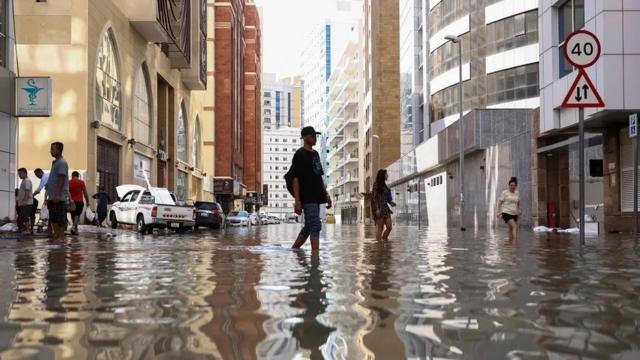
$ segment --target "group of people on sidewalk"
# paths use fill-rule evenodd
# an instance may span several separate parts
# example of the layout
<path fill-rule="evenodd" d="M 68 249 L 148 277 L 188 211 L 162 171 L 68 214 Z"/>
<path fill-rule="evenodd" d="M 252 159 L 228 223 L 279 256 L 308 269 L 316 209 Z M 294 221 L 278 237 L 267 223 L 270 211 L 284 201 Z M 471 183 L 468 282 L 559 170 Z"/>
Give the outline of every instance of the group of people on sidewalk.
<path fill-rule="evenodd" d="M 67 213 L 71 214 L 72 221 L 71 234 L 77 234 L 79 222 L 85 208 L 89 203 L 89 197 L 85 183 L 80 177 L 79 172 L 73 171 L 69 180 L 69 166 L 63 155 L 64 145 L 60 142 L 53 142 L 50 147 L 50 154 L 54 159 L 49 173 L 45 173 L 41 168 L 34 169 L 35 176 L 40 179 L 40 183 L 34 192 L 32 183 L 25 168 L 18 169 L 18 175 L 21 181 L 16 193 L 16 201 L 19 231 L 28 234 L 32 234 L 38 205 L 38 201 L 35 197 L 44 190 L 44 203 L 42 208 L 46 210 L 48 222 L 48 229 L 54 242 L 63 241 L 68 225 L 68 218 Z M 101 226 L 107 215 L 107 205 L 110 199 L 102 187 L 99 192 L 92 197 L 97 200 L 97 225 Z M 44 218 L 43 214 L 45 210 L 41 210 L 41 218 Z"/>
<path fill-rule="evenodd" d="M 299 233 L 291 248 L 298 249 L 310 238 L 312 251 L 316 253 L 319 249 L 319 241 L 322 224 L 320 218 L 320 206 L 325 203 L 327 209 L 331 209 L 332 201 L 326 189 L 323 179 L 324 172 L 318 152 L 313 149 L 317 142 L 317 136 L 321 134 L 312 127 L 304 127 L 301 132 L 303 146 L 297 150 L 293 157 L 291 167 L 285 178 L 288 182 L 287 186 L 295 200 L 295 214 L 300 215 L 304 212 L 304 226 Z M 372 189 L 371 200 L 371 213 L 376 225 L 376 240 L 388 240 L 393 227 L 391 207 L 395 207 L 391 190 L 387 185 L 388 175 L 386 169 L 380 169 L 377 173 Z M 497 216 L 502 218 L 509 227 L 510 240 L 516 240 L 518 227 L 517 222 L 522 212 L 520 204 L 520 196 L 517 190 L 517 179 L 513 176 L 508 183 L 508 188 L 502 192 L 498 200 L 497 209 Z"/>

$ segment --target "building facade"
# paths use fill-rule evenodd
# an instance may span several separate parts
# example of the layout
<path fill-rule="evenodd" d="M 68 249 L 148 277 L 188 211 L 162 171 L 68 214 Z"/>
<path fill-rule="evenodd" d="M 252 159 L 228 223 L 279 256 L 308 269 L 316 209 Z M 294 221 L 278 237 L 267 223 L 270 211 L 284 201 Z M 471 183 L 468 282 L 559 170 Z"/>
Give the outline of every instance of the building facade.
<path fill-rule="evenodd" d="M 14 57 L 15 49 L 15 35 L 13 23 L 13 0 L 0 0 L 0 88 L 4 95 L 0 97 L 0 218 L 8 217 L 13 218 L 15 214 L 15 195 L 16 181 L 17 139 L 18 120 L 13 116 L 14 108 L 15 78 L 16 74 Z"/>
<path fill-rule="evenodd" d="M 282 126 L 278 128 L 265 128 L 264 133 L 264 148 L 263 153 L 264 175 L 263 181 L 268 190 L 268 204 L 264 208 L 268 214 L 284 219 L 290 214 L 294 212 L 294 199 L 289 193 L 286 187 L 286 183 L 284 176 L 289 169 L 294 154 L 302 145 L 300 137 L 300 128 Z"/>
<path fill-rule="evenodd" d="M 360 79 L 361 93 L 361 101 L 359 133 L 360 140 L 359 151 L 360 160 L 359 183 L 360 193 L 370 194 L 378 170 L 387 167 L 400 158 L 400 88 L 399 65 L 399 0 L 383 0 L 379 1 L 365 0 L 363 6 L 362 35 L 362 61 Z M 361 204 L 365 217 L 370 218 L 371 212 L 367 195 Z"/>
<path fill-rule="evenodd" d="M 116 199 L 115 186 L 125 183 L 146 184 L 170 188 L 182 200 L 213 199 L 210 175 L 214 174 L 213 151 L 213 107 L 207 107 L 206 99 L 213 97 L 213 89 L 209 87 L 208 65 L 212 63 L 207 50 L 208 27 L 213 27 L 213 19 L 207 11 L 211 1 L 199 0 L 167 3 L 167 7 L 156 7 L 153 1 L 74 1 L 15 2 L 17 53 L 22 73 L 32 76 L 51 76 L 53 84 L 53 115 L 49 118 L 29 118 L 20 122 L 19 165 L 29 169 L 50 167 L 49 144 L 55 140 L 65 143 L 65 156 L 71 168 L 82 173 L 90 191 L 102 186 Z M 34 22 L 42 25 L 37 32 L 32 30 Z"/>
<path fill-rule="evenodd" d="M 276 79 L 276 75 L 272 73 L 263 74 L 263 91 L 262 95 L 263 117 L 263 126 L 265 130 L 270 129 L 276 129 L 280 127 L 290 127 L 299 128 L 301 127 L 303 111 L 302 107 L 303 85 L 301 78 L 298 76 L 281 79 Z"/>
<path fill-rule="evenodd" d="M 261 191 L 258 187 L 260 177 L 255 177 L 261 172 L 258 153 L 261 149 L 260 136 L 262 132 L 260 95 L 261 91 L 260 23 L 258 14 L 254 1 L 238 0 L 216 0 L 214 4 L 215 10 L 215 78 L 216 138 L 215 178 L 214 187 L 217 201 L 220 202 L 225 212 L 235 209 L 244 209 L 246 205 L 250 210 L 259 204 L 245 202 L 246 194 Z"/>
<path fill-rule="evenodd" d="M 335 215 L 337 223 L 348 224 L 354 224 L 362 219 L 362 211 L 360 206 L 359 175 L 359 136 L 360 82 L 358 76 L 360 64 L 360 48 L 356 38 L 353 42 L 349 43 L 329 80 L 328 109 L 329 122 L 327 127 L 328 161 L 327 174 L 329 178 L 327 189 L 333 201 Z"/>
<path fill-rule="evenodd" d="M 583 28 L 592 32 L 599 38 L 602 47 L 600 59 L 586 70 L 606 104 L 603 108 L 585 109 L 586 146 L 585 157 L 587 221 L 597 222 L 600 232 L 632 231 L 633 181 L 632 145 L 628 131 L 628 114 L 640 112 L 640 87 L 634 79 L 640 78 L 640 44 L 631 34 L 636 34 L 640 24 L 640 4 L 635 1 L 606 2 L 593 0 L 568 0 L 551 3 L 540 0 L 538 15 L 540 25 L 540 70 L 541 106 L 534 171 L 535 184 L 534 191 L 534 214 L 538 224 L 565 227 L 574 226 L 579 213 L 578 204 L 579 175 L 577 132 L 578 111 L 574 109 L 562 109 L 561 104 L 565 95 L 579 72 L 564 59 L 563 48 L 565 39 L 573 31 Z"/>

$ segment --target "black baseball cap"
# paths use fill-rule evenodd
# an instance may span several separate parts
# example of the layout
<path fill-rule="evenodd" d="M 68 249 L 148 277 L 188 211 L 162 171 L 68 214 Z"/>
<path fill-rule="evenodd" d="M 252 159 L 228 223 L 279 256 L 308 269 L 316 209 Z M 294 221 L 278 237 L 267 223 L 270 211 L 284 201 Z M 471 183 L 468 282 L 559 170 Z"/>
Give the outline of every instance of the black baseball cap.
<path fill-rule="evenodd" d="M 309 126 L 302 128 L 301 133 L 301 137 L 303 137 L 307 135 L 318 135 L 322 133 L 316 131 L 313 127 Z"/>

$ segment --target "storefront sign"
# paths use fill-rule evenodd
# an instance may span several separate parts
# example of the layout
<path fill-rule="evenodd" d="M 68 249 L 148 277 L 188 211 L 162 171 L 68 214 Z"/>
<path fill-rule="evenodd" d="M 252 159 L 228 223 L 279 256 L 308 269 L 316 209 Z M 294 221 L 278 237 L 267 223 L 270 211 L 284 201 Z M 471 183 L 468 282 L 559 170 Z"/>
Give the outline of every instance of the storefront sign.
<path fill-rule="evenodd" d="M 151 179 L 151 159 L 147 157 L 143 156 L 139 154 L 134 154 L 133 161 L 134 159 L 134 177 L 139 180 L 146 181 L 147 179 Z"/>
<path fill-rule="evenodd" d="M 16 77 L 16 117 L 50 117 L 52 114 L 52 83 L 50 77 Z"/>

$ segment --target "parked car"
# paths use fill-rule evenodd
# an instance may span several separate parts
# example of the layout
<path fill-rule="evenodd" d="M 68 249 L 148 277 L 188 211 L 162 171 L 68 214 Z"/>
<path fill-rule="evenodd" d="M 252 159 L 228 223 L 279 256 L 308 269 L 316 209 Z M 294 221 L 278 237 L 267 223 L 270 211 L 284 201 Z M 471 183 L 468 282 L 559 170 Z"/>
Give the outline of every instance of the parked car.
<path fill-rule="evenodd" d="M 254 213 L 250 213 L 250 219 L 251 225 L 261 225 L 261 222 L 259 218 L 258 214 Z"/>
<path fill-rule="evenodd" d="M 293 213 L 291 213 L 287 215 L 286 222 L 291 223 L 296 223 L 298 221 L 298 217 L 297 214 Z"/>
<path fill-rule="evenodd" d="M 269 216 L 268 219 L 270 224 L 281 224 L 280 219 L 275 216 Z"/>
<path fill-rule="evenodd" d="M 263 225 L 267 225 L 269 224 L 269 220 L 267 215 L 265 214 L 259 214 L 258 216 L 260 220 L 260 224 Z"/>
<path fill-rule="evenodd" d="M 230 226 L 249 226 L 251 225 L 250 216 L 248 212 L 246 211 L 234 211 L 228 214 L 226 221 L 226 224 Z"/>
<path fill-rule="evenodd" d="M 118 201 L 113 204 L 109 216 L 111 227 L 115 229 L 120 224 L 127 224 L 136 225 L 137 232 L 144 233 L 151 233 L 154 228 L 169 228 L 178 232 L 182 232 L 191 229 L 195 224 L 195 211 L 193 207 L 189 206 L 180 206 L 176 205 L 175 196 L 166 189 L 162 188 L 149 187 L 148 189 L 137 185 L 122 185 L 115 188 L 118 195 Z"/>
<path fill-rule="evenodd" d="M 197 201 L 195 203 L 196 219 L 195 228 L 203 226 L 219 229 L 225 227 L 225 216 L 223 213 L 221 205 L 215 202 L 211 202 Z"/>

